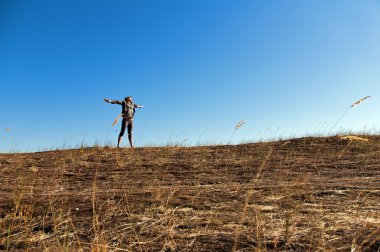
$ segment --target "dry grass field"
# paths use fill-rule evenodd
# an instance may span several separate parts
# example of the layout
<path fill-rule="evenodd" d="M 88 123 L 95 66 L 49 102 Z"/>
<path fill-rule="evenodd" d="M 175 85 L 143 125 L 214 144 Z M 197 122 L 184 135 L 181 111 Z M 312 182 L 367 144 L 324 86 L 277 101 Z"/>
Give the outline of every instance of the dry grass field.
<path fill-rule="evenodd" d="M 367 139 L 334 137 L 326 138 L 304 138 L 272 142 L 236 145 L 199 147 L 151 147 L 130 149 L 98 148 L 88 148 L 24 154 L 0 154 L 0 250 L 8 251 L 380 251 L 380 136 L 366 136 Z"/>

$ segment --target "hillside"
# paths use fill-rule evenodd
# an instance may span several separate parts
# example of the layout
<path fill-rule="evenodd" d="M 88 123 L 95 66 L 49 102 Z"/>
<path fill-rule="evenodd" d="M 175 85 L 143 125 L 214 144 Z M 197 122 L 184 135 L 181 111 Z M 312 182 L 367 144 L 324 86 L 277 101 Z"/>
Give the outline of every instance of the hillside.
<path fill-rule="evenodd" d="M 367 136 L 368 141 L 336 137 L 326 138 L 305 138 L 265 143 L 244 144 L 233 146 L 137 148 L 133 149 L 91 148 L 23 154 L 0 154 L 0 250 L 65 251 L 175 251 L 224 251 L 285 250 L 308 251 L 326 250 L 333 251 L 378 251 L 380 247 L 380 136 Z"/>

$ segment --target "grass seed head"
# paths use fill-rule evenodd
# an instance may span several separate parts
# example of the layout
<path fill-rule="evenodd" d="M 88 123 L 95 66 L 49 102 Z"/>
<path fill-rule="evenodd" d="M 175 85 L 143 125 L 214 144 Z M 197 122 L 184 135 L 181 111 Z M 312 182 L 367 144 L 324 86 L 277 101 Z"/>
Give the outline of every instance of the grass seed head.
<path fill-rule="evenodd" d="M 372 96 L 367 96 L 357 101 L 350 106 L 353 107 L 361 103 L 365 100 L 371 97 Z"/>
<path fill-rule="evenodd" d="M 245 124 L 245 121 L 241 120 L 242 121 L 239 121 L 235 127 L 235 130 L 238 130 L 241 126 Z"/>

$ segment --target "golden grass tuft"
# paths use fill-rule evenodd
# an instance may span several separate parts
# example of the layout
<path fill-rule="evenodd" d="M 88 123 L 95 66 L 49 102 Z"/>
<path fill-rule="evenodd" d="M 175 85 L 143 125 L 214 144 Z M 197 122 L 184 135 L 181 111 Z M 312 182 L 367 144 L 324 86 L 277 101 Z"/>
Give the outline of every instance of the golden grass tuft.
<path fill-rule="evenodd" d="M 344 136 L 338 137 L 343 140 L 355 141 L 359 141 L 368 142 L 368 139 L 352 135 L 348 135 L 350 136 Z"/>

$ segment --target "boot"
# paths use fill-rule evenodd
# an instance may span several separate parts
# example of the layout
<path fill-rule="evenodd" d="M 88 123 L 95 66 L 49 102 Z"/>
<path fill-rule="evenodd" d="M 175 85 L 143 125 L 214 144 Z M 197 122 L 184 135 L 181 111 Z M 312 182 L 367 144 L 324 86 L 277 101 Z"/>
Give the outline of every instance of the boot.
<path fill-rule="evenodd" d="M 118 139 L 117 148 L 121 147 L 120 146 L 120 144 L 122 140 L 122 136 L 119 136 Z"/>
<path fill-rule="evenodd" d="M 133 144 L 133 139 L 131 135 L 128 136 L 128 137 L 131 149 L 132 148 L 134 147 Z"/>

